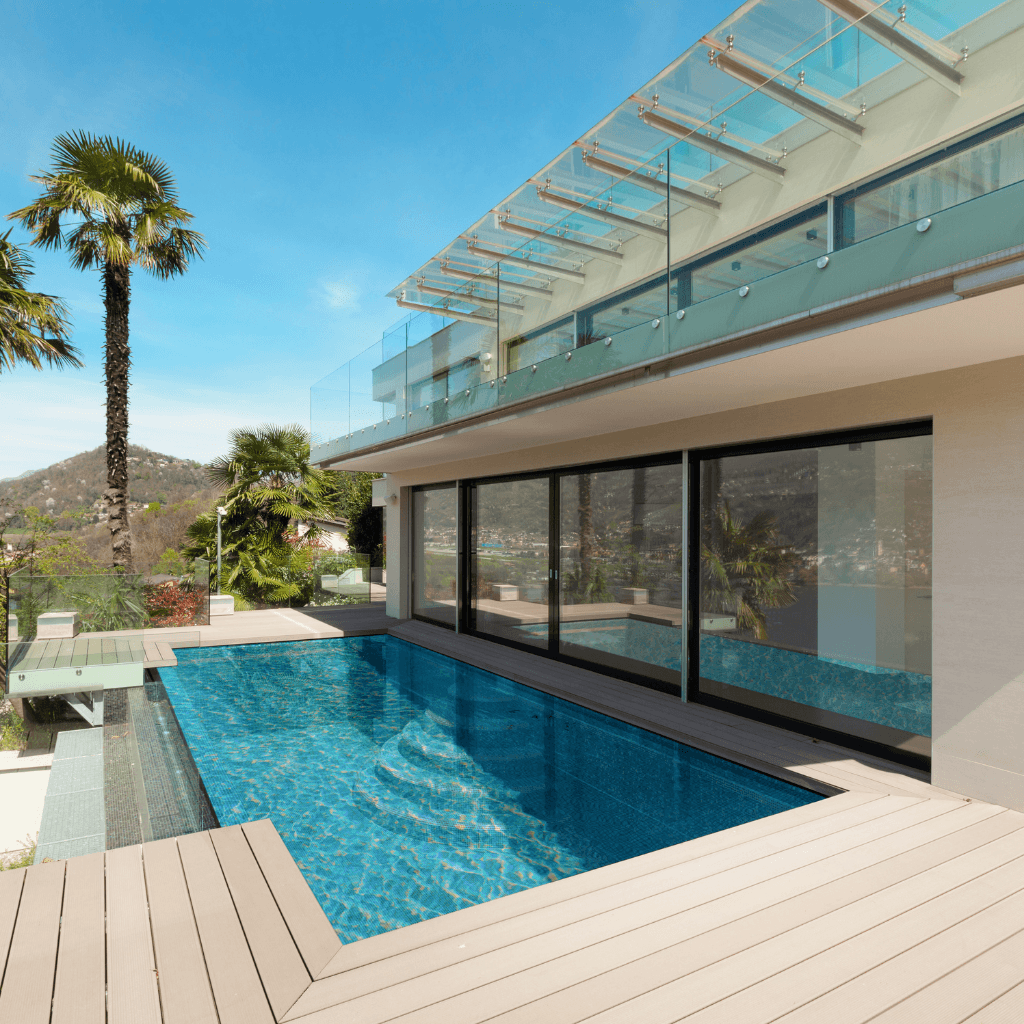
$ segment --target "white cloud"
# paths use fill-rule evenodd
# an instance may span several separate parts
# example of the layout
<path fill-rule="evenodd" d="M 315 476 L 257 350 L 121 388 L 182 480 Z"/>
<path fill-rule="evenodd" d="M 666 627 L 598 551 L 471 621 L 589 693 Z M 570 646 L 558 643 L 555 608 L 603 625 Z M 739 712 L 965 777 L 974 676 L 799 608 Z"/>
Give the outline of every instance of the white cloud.
<path fill-rule="evenodd" d="M 359 291 L 348 283 L 344 281 L 329 281 L 322 284 L 322 295 L 330 308 L 350 312 L 360 312 L 359 297 Z"/>

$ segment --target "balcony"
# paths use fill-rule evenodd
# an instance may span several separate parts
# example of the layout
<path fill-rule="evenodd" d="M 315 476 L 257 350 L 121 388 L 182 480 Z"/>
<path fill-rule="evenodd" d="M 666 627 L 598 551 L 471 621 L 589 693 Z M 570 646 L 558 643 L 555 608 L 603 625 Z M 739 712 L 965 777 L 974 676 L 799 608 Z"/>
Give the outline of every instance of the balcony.
<path fill-rule="evenodd" d="M 852 315 L 929 277 L 955 298 L 953 276 L 967 264 L 1012 259 L 1023 238 L 1024 129 L 1006 73 L 1024 36 L 1024 3 L 1016 0 L 992 10 L 950 1 L 937 6 L 931 23 L 908 27 L 894 7 L 892 30 L 879 27 L 888 4 L 847 22 L 856 3 L 806 4 L 807 25 L 797 28 L 791 7 L 763 0 L 737 13 L 390 293 L 408 314 L 372 346 L 311 387 L 311 429 L 315 462 L 331 466 L 463 423 L 587 389 L 642 383 L 644 373 L 689 359 L 734 357 L 740 339 L 816 326 L 845 308 Z M 700 103 L 730 116 L 696 118 Z"/>

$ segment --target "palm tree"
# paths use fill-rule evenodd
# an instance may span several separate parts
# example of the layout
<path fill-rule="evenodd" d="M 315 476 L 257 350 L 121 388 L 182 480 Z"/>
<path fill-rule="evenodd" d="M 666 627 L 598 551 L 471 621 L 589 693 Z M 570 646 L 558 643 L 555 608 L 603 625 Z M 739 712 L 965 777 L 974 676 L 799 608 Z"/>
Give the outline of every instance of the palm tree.
<path fill-rule="evenodd" d="M 310 464 L 309 433 L 297 424 L 283 427 L 263 425 L 255 429 L 237 429 L 230 434 L 231 452 L 206 466 L 211 480 L 224 486 L 222 533 L 223 587 L 249 600 L 283 602 L 298 596 L 301 587 L 290 577 L 290 565 L 295 548 L 286 537 L 291 522 L 331 517 L 333 509 L 328 475 Z M 187 532 L 194 542 L 183 552 L 190 557 L 203 557 L 215 564 L 217 518 L 215 510 L 199 516 Z M 301 541 L 302 545 L 314 544 L 320 531 L 313 522 Z"/>
<path fill-rule="evenodd" d="M 20 360 L 39 370 L 44 360 L 52 367 L 82 367 L 77 351 L 69 342 L 68 312 L 63 302 L 56 297 L 27 290 L 26 283 L 32 272 L 32 262 L 23 249 L 8 240 L 12 231 L 8 230 L 0 239 L 0 372 L 5 366 L 11 371 Z"/>
<path fill-rule="evenodd" d="M 35 202 L 8 215 L 33 232 L 33 245 L 69 251 L 72 265 L 78 269 L 102 268 L 105 312 L 105 334 L 107 498 L 114 566 L 132 571 L 131 531 L 128 516 L 128 395 L 130 360 L 128 316 L 132 267 L 139 266 L 163 280 L 185 272 L 191 258 L 201 256 L 206 243 L 200 234 L 187 228 L 193 215 L 177 205 L 177 188 L 173 177 L 163 161 L 118 139 L 75 132 L 57 137 L 52 147 L 52 170 L 30 178 L 43 186 L 43 193 Z"/>
<path fill-rule="evenodd" d="M 792 588 L 792 576 L 799 563 L 798 554 L 780 544 L 776 517 L 766 510 L 760 511 L 745 525 L 734 519 L 727 500 L 721 498 L 719 504 L 702 523 L 701 564 L 701 606 L 707 610 L 736 612 L 738 629 L 750 630 L 756 639 L 767 639 L 767 609 L 790 606 L 797 600 Z"/>

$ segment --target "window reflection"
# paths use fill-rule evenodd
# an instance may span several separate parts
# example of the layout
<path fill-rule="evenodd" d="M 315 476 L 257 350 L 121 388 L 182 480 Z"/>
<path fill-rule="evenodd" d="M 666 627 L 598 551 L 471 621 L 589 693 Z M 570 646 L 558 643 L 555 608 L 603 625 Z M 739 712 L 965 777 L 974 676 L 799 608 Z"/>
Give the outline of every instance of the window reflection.
<path fill-rule="evenodd" d="M 560 653 L 678 685 L 681 677 L 682 623 L 682 465 L 674 464 L 562 475 L 560 479 L 559 646 Z"/>
<path fill-rule="evenodd" d="M 549 531 L 550 484 L 547 476 L 540 478 L 478 483 L 471 490 L 471 549 L 470 554 L 471 628 L 481 632 L 541 647 L 548 646 Z"/>
<path fill-rule="evenodd" d="M 413 588 L 412 611 L 414 615 L 454 627 L 456 618 L 457 573 L 457 493 L 454 487 L 415 490 L 412 497 L 413 533 Z"/>
<path fill-rule="evenodd" d="M 700 465 L 700 687 L 705 692 L 791 715 L 799 704 L 921 736 L 930 736 L 931 682 L 931 436 L 918 436 L 704 460 Z"/>
<path fill-rule="evenodd" d="M 1024 179 L 1024 125 L 973 147 L 965 149 L 879 187 L 844 200 L 842 214 L 842 245 L 848 245 L 950 208 Z"/>

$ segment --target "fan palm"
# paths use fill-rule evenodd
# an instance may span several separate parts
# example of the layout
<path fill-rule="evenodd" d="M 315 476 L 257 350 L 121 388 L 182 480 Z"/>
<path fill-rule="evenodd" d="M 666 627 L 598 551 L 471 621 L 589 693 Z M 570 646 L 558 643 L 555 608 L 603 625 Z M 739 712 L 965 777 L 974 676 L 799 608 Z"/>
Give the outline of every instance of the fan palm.
<path fill-rule="evenodd" d="M 41 369 L 43 361 L 54 367 L 82 366 L 77 351 L 69 342 L 68 312 L 63 302 L 56 297 L 27 290 L 26 283 L 32 272 L 32 262 L 23 250 L 9 240 L 10 229 L 0 239 L 0 372 L 5 367 L 11 371 L 19 361 L 27 363 L 36 369 Z"/>
<path fill-rule="evenodd" d="M 764 509 L 744 525 L 734 519 L 727 500 L 722 499 L 720 504 L 712 513 L 712 522 L 705 520 L 701 551 L 701 601 L 704 608 L 711 610 L 735 610 L 738 628 L 751 631 L 756 639 L 767 639 L 767 609 L 789 606 L 796 601 L 790 579 L 799 562 L 798 554 L 780 545 L 776 517 Z"/>
<path fill-rule="evenodd" d="M 44 187 L 37 201 L 9 215 L 33 233 L 33 243 L 44 248 L 67 249 L 73 266 L 81 270 L 101 268 L 106 317 L 105 332 L 107 498 L 114 565 L 132 570 L 131 530 L 128 515 L 128 395 L 130 358 L 128 317 L 132 268 L 138 266 L 162 279 L 184 273 L 193 257 L 201 256 L 205 243 L 200 234 L 187 228 L 193 215 L 177 205 L 177 187 L 165 163 L 119 139 L 75 132 L 57 137 L 52 147 L 52 169 L 31 179 Z"/>
<path fill-rule="evenodd" d="M 294 547 L 286 538 L 290 522 L 330 517 L 333 509 L 327 473 L 310 465 L 309 434 L 297 424 L 283 427 L 263 425 L 255 429 L 237 429 L 230 434 L 231 452 L 206 466 L 211 480 L 224 486 L 222 532 L 223 588 L 254 601 L 285 602 L 299 595 L 300 588 L 288 575 Z M 216 562 L 216 511 L 199 516 L 188 530 L 193 542 L 184 553 Z M 313 523 L 300 544 L 314 544 L 320 532 Z"/>

